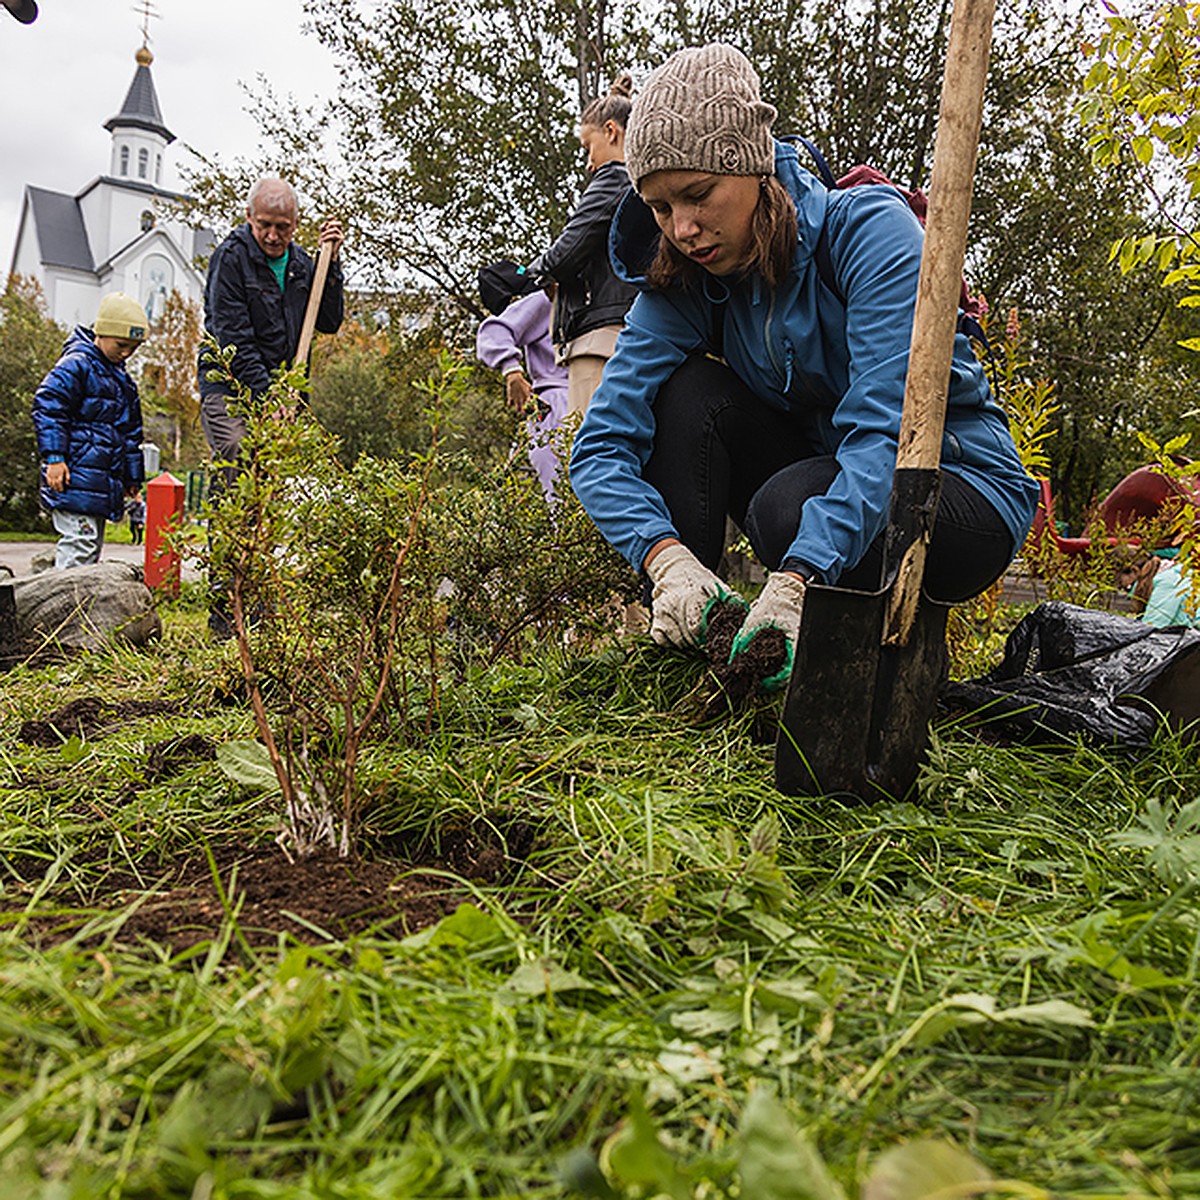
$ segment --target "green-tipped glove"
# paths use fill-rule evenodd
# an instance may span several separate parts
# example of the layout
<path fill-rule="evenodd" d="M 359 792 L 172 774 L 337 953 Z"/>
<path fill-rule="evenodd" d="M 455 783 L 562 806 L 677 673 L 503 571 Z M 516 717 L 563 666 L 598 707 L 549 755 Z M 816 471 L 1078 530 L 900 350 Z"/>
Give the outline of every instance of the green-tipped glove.
<path fill-rule="evenodd" d="M 734 639 L 729 662 L 733 665 L 753 663 L 761 688 L 769 693 L 785 687 L 791 675 L 802 614 L 806 585 L 800 577 L 787 572 L 775 572 L 770 575 L 760 595 L 751 606 L 742 627 Z M 763 661 L 758 662 L 758 654 L 749 655 L 751 643 L 772 628 L 782 632 L 784 645 L 778 653 L 763 654 Z"/>
<path fill-rule="evenodd" d="M 681 647 L 702 646 L 710 613 L 718 603 L 729 602 L 745 604 L 717 575 L 706 567 L 682 544 L 672 544 L 659 551 L 645 569 L 653 585 L 651 637 L 659 645 L 670 644 Z"/>

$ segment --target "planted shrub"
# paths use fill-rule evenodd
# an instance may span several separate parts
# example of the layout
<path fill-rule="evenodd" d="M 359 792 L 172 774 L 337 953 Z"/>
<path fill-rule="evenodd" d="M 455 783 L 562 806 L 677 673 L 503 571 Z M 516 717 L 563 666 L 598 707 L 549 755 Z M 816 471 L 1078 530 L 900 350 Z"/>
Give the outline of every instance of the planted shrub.
<path fill-rule="evenodd" d="M 385 710 L 393 734 L 427 719 L 436 700 L 436 660 L 431 646 L 433 595 L 440 574 L 429 549 L 429 501 L 440 417 L 454 390 L 454 366 L 447 358 L 428 385 L 431 450 L 404 463 L 362 456 L 348 469 L 338 457 L 338 443 L 295 401 L 304 383 L 302 370 L 282 375 L 259 403 L 243 393 L 239 398 L 248 422 L 241 474 L 210 513 L 210 544 L 202 555 L 212 576 L 227 587 L 238 657 L 257 729 L 283 796 L 285 848 L 301 856 L 327 845 L 345 857 L 351 852 L 362 805 L 355 776 L 364 737 Z"/>

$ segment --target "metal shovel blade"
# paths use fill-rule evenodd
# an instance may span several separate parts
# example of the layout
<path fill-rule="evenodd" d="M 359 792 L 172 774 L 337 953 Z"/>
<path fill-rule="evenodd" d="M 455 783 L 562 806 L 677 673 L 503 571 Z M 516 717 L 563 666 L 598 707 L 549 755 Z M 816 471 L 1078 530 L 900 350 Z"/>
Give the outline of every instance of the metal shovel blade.
<path fill-rule="evenodd" d="M 902 645 L 882 645 L 890 589 L 866 592 L 812 584 L 807 588 L 793 671 L 783 710 L 775 754 L 775 785 L 783 794 L 842 795 L 864 800 L 905 795 L 915 781 L 929 740 L 928 729 L 947 662 L 944 637 L 948 608 L 922 596 L 907 643 Z"/>

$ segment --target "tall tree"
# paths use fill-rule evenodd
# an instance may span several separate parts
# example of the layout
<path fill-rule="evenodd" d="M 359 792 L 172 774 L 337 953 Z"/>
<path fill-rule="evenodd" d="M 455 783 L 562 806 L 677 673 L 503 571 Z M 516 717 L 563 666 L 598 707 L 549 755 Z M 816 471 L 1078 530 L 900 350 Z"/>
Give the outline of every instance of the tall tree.
<path fill-rule="evenodd" d="M 1114 247 L 1122 273 L 1149 264 L 1162 271 L 1164 285 L 1182 284 L 1185 290 L 1178 302 L 1184 307 L 1200 308 L 1200 1 L 1161 3 L 1125 16 L 1105 0 L 1109 13 L 1102 36 L 1088 49 L 1095 58 L 1086 80 L 1087 95 L 1079 104 L 1079 113 L 1090 134 L 1096 163 L 1133 172 L 1151 203 L 1158 226 L 1126 237 Z M 1186 348 L 1200 351 L 1200 335 L 1185 339 Z"/>
<path fill-rule="evenodd" d="M 908 186 L 928 184 L 951 2 L 920 6 L 905 0 L 527 0 L 462 0 L 452 7 L 416 0 L 305 0 L 311 30 L 333 53 L 343 81 L 336 105 L 307 112 L 265 90 L 255 102 L 262 128 L 278 131 L 253 173 L 269 166 L 291 175 L 318 204 L 338 210 L 351 228 L 347 254 L 358 283 L 415 287 L 447 331 L 457 311 L 462 329 L 482 315 L 474 294 L 474 272 L 489 258 L 528 258 L 554 236 L 583 180 L 574 129 L 581 104 L 624 68 L 638 79 L 676 48 L 719 38 L 744 48 L 762 75 L 764 95 L 781 111 L 777 130 L 813 136 L 839 172 L 865 160 Z M 1153 403 L 1134 347 L 1150 344 L 1162 307 L 1095 265 L 1106 240 L 1128 230 L 1129 199 L 1090 169 L 1081 141 L 1064 130 L 1078 86 L 1083 0 L 1044 6 L 1000 0 L 988 88 L 971 241 L 972 278 L 990 297 L 1034 317 L 1042 368 L 1063 376 L 1063 430 L 1052 452 L 1072 508 L 1080 506 L 1112 465 L 1111 417 L 1123 428 L 1133 403 Z M 251 182 L 248 165 L 214 165 L 192 178 L 192 189 L 227 207 Z"/>
<path fill-rule="evenodd" d="M 257 121 L 272 133 L 259 163 L 204 164 L 188 182 L 206 200 L 205 215 L 221 223 L 234 217 L 252 177 L 268 166 L 290 176 L 322 207 L 338 210 L 352 230 L 351 249 L 362 284 L 396 284 L 398 272 L 479 317 L 473 274 L 489 257 L 529 257 L 555 233 L 584 180 L 575 126 L 582 106 L 625 68 L 640 76 L 681 45 L 724 39 L 744 48 L 763 75 L 764 94 L 780 109 L 779 131 L 808 133 L 823 143 L 836 167 L 871 161 L 903 184 L 924 184 L 930 164 L 951 0 L 915 7 L 906 0 L 817 0 L 706 0 L 660 4 L 655 0 L 464 0 L 452 6 L 417 0 L 305 0 L 310 29 L 337 61 L 341 82 L 335 105 L 308 110 L 264 87 L 252 102 Z M 1032 21 L 1023 9 L 1005 6 L 1000 21 L 988 112 L 988 136 L 1002 137 L 1029 118 L 1029 96 L 1071 41 L 1067 25 Z"/>
<path fill-rule="evenodd" d="M 0 459 L 5 465 L 0 475 L 0 527 L 25 530 L 35 528 L 38 511 L 39 465 L 32 417 L 32 398 L 38 386 L 62 350 L 66 331 L 50 319 L 39 283 L 30 277 L 11 275 L 0 299 Z"/>
<path fill-rule="evenodd" d="M 312 29 L 337 59 L 341 78 L 337 105 L 322 111 L 304 110 L 266 90 L 255 99 L 254 112 L 264 128 L 281 131 L 268 151 L 269 164 L 291 178 L 323 208 L 339 212 L 350 231 L 349 243 L 361 284 L 395 286 L 398 276 L 448 298 L 475 317 L 483 315 L 474 296 L 474 272 L 491 257 L 531 255 L 562 219 L 583 177 L 574 125 L 581 107 L 622 64 L 609 45 L 613 9 L 608 0 L 470 0 L 449 6 L 426 0 L 380 0 L 368 15 L 363 0 L 306 0 Z M 224 183 L 225 169 L 213 163 L 190 178 L 191 190 L 229 202 L 231 195 L 241 194 L 261 164 L 237 166 L 235 188 Z"/>

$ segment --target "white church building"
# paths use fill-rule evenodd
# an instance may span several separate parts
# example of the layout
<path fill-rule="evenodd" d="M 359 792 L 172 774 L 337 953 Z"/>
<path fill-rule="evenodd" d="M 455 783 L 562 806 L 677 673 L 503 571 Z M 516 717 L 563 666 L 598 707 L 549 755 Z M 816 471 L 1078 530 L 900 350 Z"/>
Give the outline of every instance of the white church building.
<path fill-rule="evenodd" d="M 137 68 L 121 110 L 103 125 L 112 134 L 110 169 L 73 195 L 26 185 L 10 272 L 35 277 L 42 286 L 51 317 L 66 327 L 92 324 L 101 296 L 113 291 L 123 291 L 142 302 L 152 322 L 158 318 L 172 289 L 203 305 L 204 274 L 195 267 L 196 257 L 207 256 L 216 241 L 212 230 L 189 228 L 174 205 L 187 197 L 161 187 L 164 157 L 174 136 L 164 124 L 150 68 L 154 57 L 144 45 L 136 54 Z"/>

